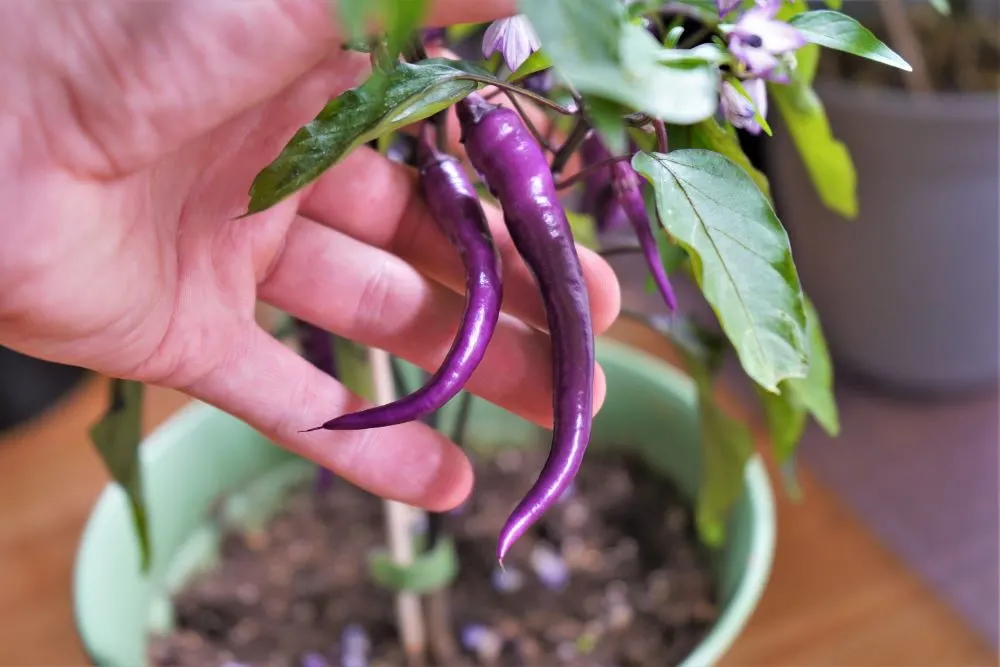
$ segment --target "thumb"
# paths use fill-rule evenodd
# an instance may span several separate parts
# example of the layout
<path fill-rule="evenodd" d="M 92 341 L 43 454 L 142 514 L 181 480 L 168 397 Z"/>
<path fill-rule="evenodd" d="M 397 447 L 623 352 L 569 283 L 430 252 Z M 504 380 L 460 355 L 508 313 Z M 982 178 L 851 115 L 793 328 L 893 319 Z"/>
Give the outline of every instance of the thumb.
<path fill-rule="evenodd" d="M 0 25 L 29 27 L 2 31 L 27 68 L 43 69 L 29 74 L 38 88 L 48 93 L 38 105 L 45 127 L 61 130 L 57 146 L 64 166 L 91 176 L 112 177 L 129 173 L 276 95 L 340 48 L 341 34 L 335 20 L 334 0 L 255 0 L 247 3 L 227 0 L 157 3 L 110 0 L 100 3 L 0 3 Z M 431 24 L 486 20 L 514 12 L 514 0 L 433 0 L 426 21 Z M 367 60 L 362 54 L 342 52 L 345 70 L 342 89 L 354 85 Z M 71 129 L 72 139 L 63 141 L 66 126 Z"/>
<path fill-rule="evenodd" d="M 462 502 L 471 490 L 472 482 L 471 466 L 462 451 L 438 432 L 418 422 L 370 430 L 334 432 L 326 431 L 302 432 L 341 414 L 366 407 L 361 399 L 251 321 L 242 333 L 234 335 L 229 354 L 201 378 L 181 389 L 186 393 L 213 405 L 244 421 L 278 444 L 329 469 L 350 482 L 376 495 L 435 511 L 449 510 Z"/>

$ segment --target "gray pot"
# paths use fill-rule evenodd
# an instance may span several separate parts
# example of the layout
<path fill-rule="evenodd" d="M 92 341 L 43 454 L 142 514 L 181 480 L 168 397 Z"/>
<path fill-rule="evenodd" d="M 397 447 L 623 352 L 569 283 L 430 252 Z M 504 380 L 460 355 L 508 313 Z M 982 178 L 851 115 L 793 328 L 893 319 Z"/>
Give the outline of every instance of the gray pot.
<path fill-rule="evenodd" d="M 844 370 L 894 388 L 933 393 L 980 388 L 998 382 L 998 349 L 998 277 L 1000 158 L 1000 100 L 996 94 L 937 94 L 919 96 L 892 89 L 868 89 L 840 82 L 817 84 L 817 91 L 826 106 L 834 134 L 851 150 L 858 176 L 859 217 L 850 222 L 825 209 L 816 195 L 794 147 L 775 114 L 775 137 L 766 143 L 769 169 L 778 210 L 788 230 L 803 284 L 819 310 L 834 358 Z"/>

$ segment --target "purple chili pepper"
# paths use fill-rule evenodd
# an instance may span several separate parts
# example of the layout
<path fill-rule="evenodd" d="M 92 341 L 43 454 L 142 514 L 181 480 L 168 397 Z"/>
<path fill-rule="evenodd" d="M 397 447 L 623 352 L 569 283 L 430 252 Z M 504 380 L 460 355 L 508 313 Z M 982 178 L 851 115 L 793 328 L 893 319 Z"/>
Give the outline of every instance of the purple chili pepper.
<path fill-rule="evenodd" d="M 593 418 L 593 388 L 596 357 L 588 290 L 570 224 L 561 202 L 546 157 L 517 112 L 491 103 L 474 93 L 458 103 L 456 110 L 468 159 L 484 176 L 488 187 L 500 203 L 513 244 L 531 272 L 542 296 L 553 349 L 553 422 L 550 452 L 536 481 L 510 515 L 500 534 L 496 556 L 501 563 L 511 547 L 558 499 L 577 474 L 590 440 Z"/>
<path fill-rule="evenodd" d="M 312 430 L 353 430 L 383 427 L 416 420 L 441 408 L 460 392 L 484 357 L 499 319 L 503 292 L 501 263 L 480 201 L 459 160 L 438 150 L 428 135 L 429 124 L 424 124 L 418 147 L 421 190 L 431 215 L 461 255 L 466 271 L 467 306 L 456 338 L 440 367 L 420 389 L 401 399 L 387 404 L 339 416 Z"/>
<path fill-rule="evenodd" d="M 671 284 L 664 268 L 640 186 L 640 177 L 628 162 L 618 161 L 611 166 L 614 199 L 619 202 L 631 223 L 640 245 L 648 268 L 667 306 L 672 310 L 677 310 L 677 301 Z"/>

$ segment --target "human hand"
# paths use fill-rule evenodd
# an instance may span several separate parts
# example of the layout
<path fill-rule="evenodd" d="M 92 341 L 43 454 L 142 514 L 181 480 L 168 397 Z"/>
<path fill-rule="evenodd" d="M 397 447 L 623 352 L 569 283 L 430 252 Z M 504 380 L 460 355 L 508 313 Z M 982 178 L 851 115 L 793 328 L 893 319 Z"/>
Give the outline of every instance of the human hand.
<path fill-rule="evenodd" d="M 336 29 L 324 0 L 271 0 L 150 3 L 104 0 L 72 3 L 2 3 L 0 10 L 0 85 L 5 92 L 0 119 L 0 235 L 0 343 L 30 355 L 181 390 L 239 417 L 283 445 L 378 495 L 441 511 L 459 504 L 471 489 L 471 468 L 459 448 L 418 422 L 368 431 L 303 433 L 299 431 L 364 406 L 362 401 L 260 328 L 253 317 L 257 299 L 347 338 L 388 351 L 432 371 L 445 355 L 462 314 L 464 282 L 460 258 L 430 220 L 416 190 L 415 173 L 362 147 L 307 189 L 266 212 L 240 220 L 252 179 L 329 98 L 362 81 L 369 65 L 365 55 L 340 51 Z M 505 274 L 505 316 L 468 390 L 543 425 L 551 424 L 550 347 L 541 300 L 495 209 L 487 208 Z M 619 310 L 619 290 L 613 271 L 597 255 L 581 248 L 596 330 L 606 330 Z M 430 20 L 435 24 L 487 20 L 513 12 L 513 0 L 437 0 Z M 604 377 L 597 372 L 595 406 L 603 401 Z"/>

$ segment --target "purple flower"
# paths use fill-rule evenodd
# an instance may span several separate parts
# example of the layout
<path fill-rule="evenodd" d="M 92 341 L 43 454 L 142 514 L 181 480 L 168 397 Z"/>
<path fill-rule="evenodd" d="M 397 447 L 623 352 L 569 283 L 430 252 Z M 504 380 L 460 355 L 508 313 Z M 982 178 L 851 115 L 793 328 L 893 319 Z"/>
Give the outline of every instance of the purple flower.
<path fill-rule="evenodd" d="M 764 0 L 763 3 L 746 11 L 735 24 L 729 34 L 729 49 L 738 60 L 743 63 L 749 72 L 757 77 L 781 83 L 788 83 L 788 75 L 781 66 L 784 62 L 784 57 L 799 49 L 807 43 L 804 37 L 795 27 L 775 18 L 782 0 Z"/>
<path fill-rule="evenodd" d="M 564 559 L 553 549 L 542 543 L 538 543 L 534 546 L 529 557 L 532 567 L 539 579 L 548 589 L 559 589 L 565 586 L 569 578 L 569 569 Z"/>
<path fill-rule="evenodd" d="M 368 655 L 370 648 L 370 642 L 367 635 L 362 627 L 356 624 L 348 624 L 342 632 L 340 642 L 342 667 L 368 667 Z"/>
<path fill-rule="evenodd" d="M 495 567 L 491 574 L 491 582 L 494 589 L 502 593 L 511 593 L 521 589 L 524 583 L 524 576 L 522 572 L 513 566 L 504 568 Z"/>
<path fill-rule="evenodd" d="M 503 641 L 499 635 L 483 625 L 474 623 L 463 627 L 460 634 L 460 642 L 465 650 L 476 655 L 485 662 L 495 661 L 502 651 Z"/>
<path fill-rule="evenodd" d="M 483 56 L 488 59 L 496 52 L 501 52 L 506 65 L 512 72 L 517 70 L 531 54 L 540 48 L 540 39 L 527 18 L 522 15 L 517 15 L 494 21 L 486 30 L 483 39 Z"/>
<path fill-rule="evenodd" d="M 741 128 L 754 135 L 759 135 L 762 129 L 755 116 L 758 110 L 762 118 L 766 117 L 767 109 L 767 101 L 766 84 L 762 78 L 745 80 L 743 86 L 750 98 L 745 97 L 733 84 L 727 81 L 723 82 L 720 98 L 720 106 L 725 117 L 735 128 Z"/>
<path fill-rule="evenodd" d="M 716 4 L 719 12 L 720 18 L 725 18 L 726 15 L 741 4 L 743 0 L 716 0 Z"/>
<path fill-rule="evenodd" d="M 301 667 L 330 667 L 329 664 L 322 655 L 316 652 L 308 652 L 302 656 L 300 663 Z"/>

